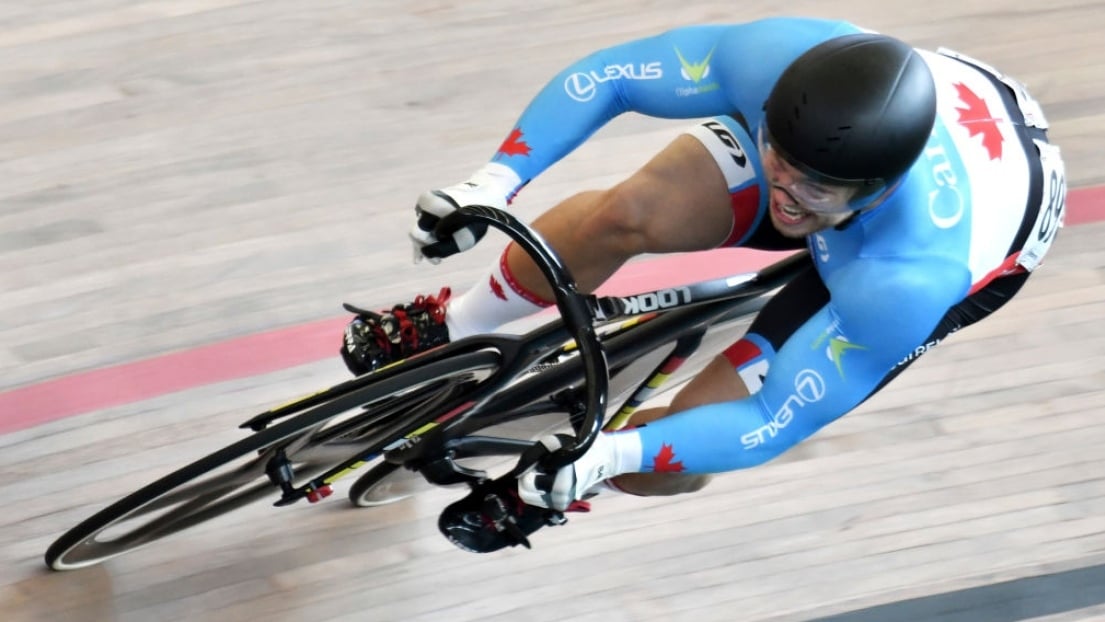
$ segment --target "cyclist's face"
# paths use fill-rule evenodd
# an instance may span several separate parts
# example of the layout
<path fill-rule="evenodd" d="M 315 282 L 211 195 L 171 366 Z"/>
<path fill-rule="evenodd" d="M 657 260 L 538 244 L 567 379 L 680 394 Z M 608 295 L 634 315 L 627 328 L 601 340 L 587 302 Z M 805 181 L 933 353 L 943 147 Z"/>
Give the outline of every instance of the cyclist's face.
<path fill-rule="evenodd" d="M 764 131 L 760 130 L 758 142 L 761 159 L 770 194 L 768 209 L 771 213 L 771 222 L 779 232 L 791 238 L 799 238 L 839 224 L 850 218 L 854 209 L 848 206 L 855 194 L 855 188 L 836 186 L 811 179 L 783 159 L 764 137 Z"/>
<path fill-rule="evenodd" d="M 771 220 L 776 229 L 785 236 L 795 238 L 803 237 L 839 224 L 851 217 L 852 209 L 826 211 L 803 201 L 800 197 L 808 195 L 815 197 L 820 205 L 838 205 L 845 207 L 856 191 L 852 188 L 816 183 L 788 163 L 773 149 L 762 147 L 761 152 L 764 171 L 769 185 L 770 198 L 769 209 Z"/>

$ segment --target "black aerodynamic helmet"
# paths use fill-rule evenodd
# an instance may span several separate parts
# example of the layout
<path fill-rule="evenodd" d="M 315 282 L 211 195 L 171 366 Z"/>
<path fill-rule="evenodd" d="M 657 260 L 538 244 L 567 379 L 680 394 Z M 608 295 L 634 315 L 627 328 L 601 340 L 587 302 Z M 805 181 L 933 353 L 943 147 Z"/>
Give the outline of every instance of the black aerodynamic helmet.
<path fill-rule="evenodd" d="M 906 172 L 920 155 L 932 130 L 936 114 L 936 88 L 928 66 L 912 47 L 892 37 L 869 33 L 862 33 L 833 38 L 810 49 L 789 65 L 775 84 L 765 105 L 766 138 L 790 163 L 806 174 L 826 181 L 861 186 L 860 194 L 868 194 L 887 187 Z"/>

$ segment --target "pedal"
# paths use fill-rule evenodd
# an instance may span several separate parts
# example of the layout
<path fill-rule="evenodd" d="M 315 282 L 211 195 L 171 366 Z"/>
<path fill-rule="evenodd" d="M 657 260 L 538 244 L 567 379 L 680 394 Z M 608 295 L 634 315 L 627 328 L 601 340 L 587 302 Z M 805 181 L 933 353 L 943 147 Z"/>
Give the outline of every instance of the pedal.
<path fill-rule="evenodd" d="M 313 504 L 318 502 L 325 498 L 331 496 L 333 492 L 332 487 L 327 484 L 316 489 L 312 489 L 308 491 L 306 497 L 309 502 Z"/>
<path fill-rule="evenodd" d="M 494 481 L 485 481 L 475 485 L 469 495 L 445 508 L 439 518 L 438 525 L 442 534 L 457 547 L 470 552 L 487 553 L 520 545 L 531 549 L 529 536 L 540 528 L 565 524 L 567 520 L 561 512 L 524 504 L 517 494 L 517 480 L 509 475 Z"/>

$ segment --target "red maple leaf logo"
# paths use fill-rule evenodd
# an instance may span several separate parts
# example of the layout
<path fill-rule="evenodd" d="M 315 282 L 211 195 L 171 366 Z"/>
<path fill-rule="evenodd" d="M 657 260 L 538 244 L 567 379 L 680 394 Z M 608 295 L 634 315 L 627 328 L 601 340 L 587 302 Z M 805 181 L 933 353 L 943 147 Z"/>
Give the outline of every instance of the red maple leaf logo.
<path fill-rule="evenodd" d="M 531 151 L 531 147 L 522 139 L 523 133 L 520 128 L 515 128 L 502 143 L 497 153 L 506 156 L 516 156 L 514 155 L 528 156 Z"/>
<path fill-rule="evenodd" d="M 686 469 L 681 461 L 673 461 L 675 454 L 672 445 L 666 444 L 662 444 L 661 448 L 657 455 L 653 457 L 653 472 L 681 472 Z"/>
<path fill-rule="evenodd" d="M 986 102 L 963 83 L 955 83 L 961 101 L 965 104 L 967 108 L 959 107 L 955 108 L 959 113 L 958 122 L 967 128 L 971 137 L 981 134 L 983 138 L 982 143 L 986 149 L 991 160 L 1000 159 L 1002 155 L 1003 138 L 997 122 L 1003 120 L 993 118 Z"/>
<path fill-rule="evenodd" d="M 492 292 L 495 296 L 505 301 L 508 299 L 503 288 L 501 284 L 497 281 L 493 275 L 490 278 L 489 285 Z"/>

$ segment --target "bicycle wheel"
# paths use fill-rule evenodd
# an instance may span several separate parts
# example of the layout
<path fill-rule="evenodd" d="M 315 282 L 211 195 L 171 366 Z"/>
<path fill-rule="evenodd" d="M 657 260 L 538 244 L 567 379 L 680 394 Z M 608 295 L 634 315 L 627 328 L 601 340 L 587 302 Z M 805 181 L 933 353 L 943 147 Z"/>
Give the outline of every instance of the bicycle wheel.
<path fill-rule="evenodd" d="M 68 570 L 96 564 L 135 549 L 258 500 L 279 490 L 269 478 L 266 468 L 280 453 L 292 464 L 298 478 L 306 480 L 358 452 L 368 454 L 382 450 L 388 443 L 421 425 L 428 409 L 418 407 L 438 400 L 442 394 L 456 395 L 460 386 L 468 389 L 492 375 L 499 367 L 499 354 L 491 351 L 480 351 L 444 359 L 405 371 L 343 394 L 228 446 L 159 479 L 94 514 L 58 538 L 45 552 L 46 565 L 55 570 Z"/>

